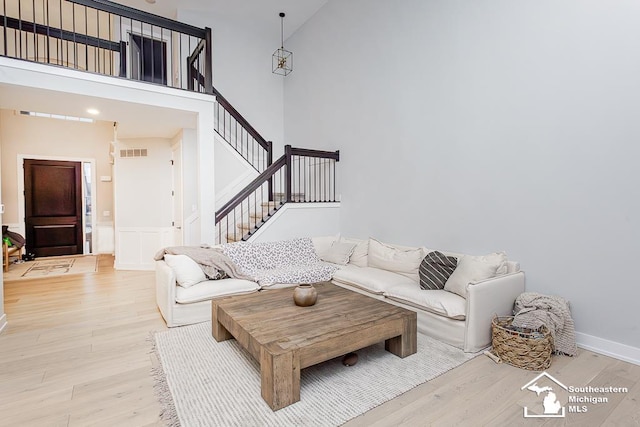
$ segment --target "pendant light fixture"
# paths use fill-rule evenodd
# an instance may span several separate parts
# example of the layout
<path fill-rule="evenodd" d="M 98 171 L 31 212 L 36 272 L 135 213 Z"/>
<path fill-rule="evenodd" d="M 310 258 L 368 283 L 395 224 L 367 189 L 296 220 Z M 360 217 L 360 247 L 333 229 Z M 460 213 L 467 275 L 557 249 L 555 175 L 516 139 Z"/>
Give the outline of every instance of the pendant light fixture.
<path fill-rule="evenodd" d="M 293 69 L 293 53 L 285 49 L 283 44 L 284 22 L 285 13 L 280 11 L 279 15 L 281 19 L 281 47 L 274 52 L 272 56 L 272 73 L 285 76 L 289 74 Z"/>

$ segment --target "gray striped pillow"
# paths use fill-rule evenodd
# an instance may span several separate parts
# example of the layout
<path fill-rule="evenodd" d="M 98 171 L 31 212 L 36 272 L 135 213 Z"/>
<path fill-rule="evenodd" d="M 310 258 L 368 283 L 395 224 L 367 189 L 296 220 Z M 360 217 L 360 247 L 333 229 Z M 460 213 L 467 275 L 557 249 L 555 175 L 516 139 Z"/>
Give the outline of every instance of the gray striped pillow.
<path fill-rule="evenodd" d="M 420 265 L 419 270 L 420 285 L 423 290 L 433 290 L 444 289 L 446 282 L 457 266 L 457 258 L 450 256 L 446 256 L 438 251 L 433 251 L 426 255 Z"/>

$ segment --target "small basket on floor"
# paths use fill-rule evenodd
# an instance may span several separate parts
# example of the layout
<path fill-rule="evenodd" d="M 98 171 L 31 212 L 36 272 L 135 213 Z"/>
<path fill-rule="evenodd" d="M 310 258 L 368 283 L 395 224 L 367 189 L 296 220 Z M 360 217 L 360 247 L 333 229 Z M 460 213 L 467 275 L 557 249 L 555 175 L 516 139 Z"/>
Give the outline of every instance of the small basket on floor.
<path fill-rule="evenodd" d="M 553 349 L 553 339 L 548 329 L 544 326 L 537 330 L 517 327 L 512 325 L 513 317 L 509 316 L 505 317 L 500 317 L 496 316 L 492 321 L 492 339 L 493 353 L 500 358 L 501 361 L 526 370 L 541 371 L 547 369 L 551 364 L 551 357 Z"/>

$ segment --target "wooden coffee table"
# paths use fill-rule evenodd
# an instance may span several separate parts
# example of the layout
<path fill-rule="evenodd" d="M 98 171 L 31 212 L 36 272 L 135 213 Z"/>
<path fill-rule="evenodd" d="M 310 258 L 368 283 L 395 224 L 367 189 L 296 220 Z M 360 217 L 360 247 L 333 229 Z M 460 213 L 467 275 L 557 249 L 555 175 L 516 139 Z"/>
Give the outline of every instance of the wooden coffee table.
<path fill-rule="evenodd" d="M 212 301 L 212 335 L 218 342 L 234 338 L 260 363 L 261 377 L 261 395 L 273 410 L 278 410 L 300 400 L 300 370 L 305 368 L 385 340 L 386 350 L 402 358 L 417 352 L 417 316 L 415 312 L 345 289 L 327 282 L 314 285 L 319 293 L 317 303 L 309 307 L 297 307 L 293 301 L 293 288 L 268 290 L 246 295 L 227 297 Z"/>

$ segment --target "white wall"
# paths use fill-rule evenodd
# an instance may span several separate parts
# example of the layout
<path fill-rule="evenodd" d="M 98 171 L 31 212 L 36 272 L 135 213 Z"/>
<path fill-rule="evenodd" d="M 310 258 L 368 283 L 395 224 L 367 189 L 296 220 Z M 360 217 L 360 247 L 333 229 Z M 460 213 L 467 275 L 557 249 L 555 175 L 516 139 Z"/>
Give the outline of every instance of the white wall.
<path fill-rule="evenodd" d="M 196 165 L 198 164 L 198 143 L 196 131 L 192 129 L 183 129 L 182 134 L 182 147 L 183 165 L 182 169 L 183 179 L 183 243 L 186 245 L 199 245 L 201 242 L 199 217 L 200 219 L 199 206 L 199 201 L 198 170 Z M 212 188 L 212 184 L 206 184 L 204 188 Z"/>
<path fill-rule="evenodd" d="M 172 208 L 171 191 L 172 185 L 171 154 L 171 140 L 159 138 L 142 138 L 138 139 L 118 139 L 116 146 L 115 176 L 117 188 L 115 196 L 117 227 L 162 227 L 171 226 L 172 216 Z M 147 157 L 119 157 L 119 151 L 133 148 L 147 149 Z"/>
<path fill-rule="evenodd" d="M 259 229 L 251 241 L 258 242 L 286 240 L 301 237 L 308 237 L 338 235 L 340 228 L 340 203 L 312 203 L 298 204 L 293 203 L 285 205 L 279 209 L 275 216 Z"/>
<path fill-rule="evenodd" d="M 332 0 L 287 42 L 296 53 L 296 71 L 285 80 L 285 141 L 305 140 L 307 146 L 341 150 L 340 175 L 342 194 L 341 234 L 365 238 L 370 235 L 389 241 L 477 254 L 503 249 L 527 271 L 527 290 L 569 298 L 581 341 L 590 340 L 606 348 L 606 340 L 640 349 L 640 322 L 635 314 L 640 291 L 635 282 L 635 261 L 640 249 L 640 199 L 637 184 L 637 162 L 640 157 L 640 122 L 636 117 L 640 107 L 640 25 L 640 3 L 626 0 L 598 1 L 557 0 L 525 1 Z"/>
<path fill-rule="evenodd" d="M 153 255 L 164 246 L 172 245 L 173 233 L 172 223 L 173 209 L 171 193 L 172 185 L 172 162 L 171 139 L 153 138 L 135 139 L 118 139 L 116 144 L 115 169 L 116 190 L 115 196 L 115 266 L 119 269 L 151 269 L 153 265 Z M 120 157 L 120 149 L 147 149 L 147 157 Z"/>
<path fill-rule="evenodd" d="M 259 174 L 233 147 L 220 137 L 216 135 L 215 140 L 215 187 L 216 209 L 219 209 L 247 185 L 255 179 Z"/>

